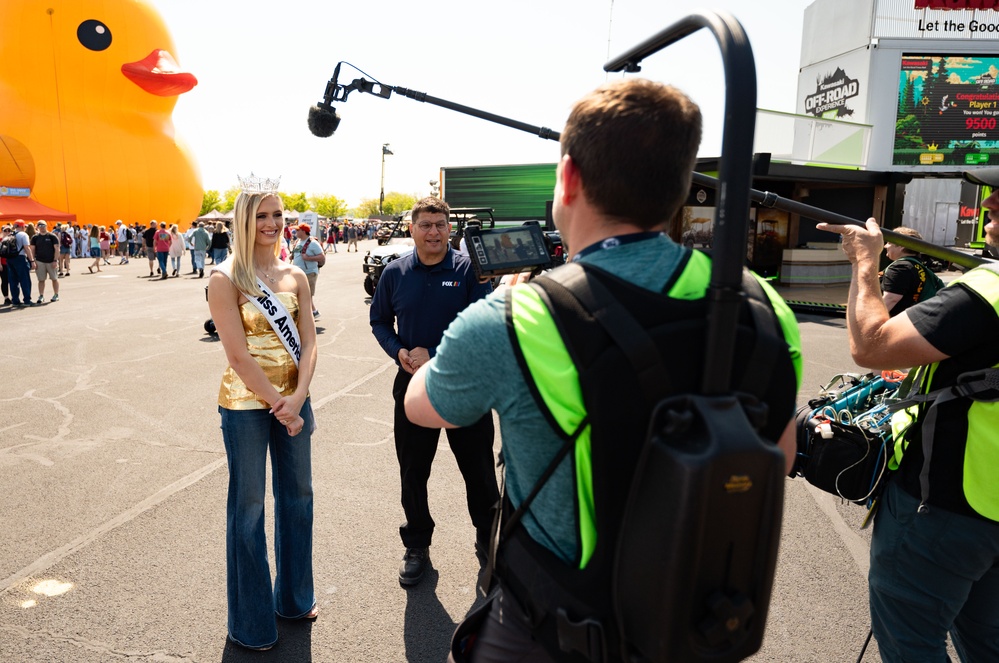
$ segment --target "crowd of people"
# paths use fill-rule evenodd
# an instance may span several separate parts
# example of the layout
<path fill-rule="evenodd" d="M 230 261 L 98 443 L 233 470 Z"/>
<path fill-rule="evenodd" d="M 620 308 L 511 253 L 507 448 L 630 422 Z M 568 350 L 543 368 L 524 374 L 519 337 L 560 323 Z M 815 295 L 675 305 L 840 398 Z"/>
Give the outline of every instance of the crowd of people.
<path fill-rule="evenodd" d="M 232 231 L 225 223 L 197 221 L 182 233 L 177 225 L 151 220 L 148 225 L 125 223 L 118 219 L 113 225 L 50 223 L 46 220 L 26 221 L 20 219 L 2 227 L 2 238 L 11 238 L 16 250 L 9 256 L 0 255 L 0 279 L 5 306 L 20 308 L 38 305 L 46 301 L 46 281 L 52 282 L 50 303 L 60 300 L 59 280 L 73 275 L 73 260 L 79 260 L 87 274 L 103 273 L 108 266 L 129 264 L 132 259 L 148 259 L 149 279 L 162 280 L 180 276 L 185 269 L 183 264 L 185 253 L 190 257 L 190 274 L 204 278 L 206 265 L 222 263 L 232 251 Z M 353 237 L 354 247 L 358 237 L 374 234 L 375 224 L 330 224 L 321 228 L 314 240 L 316 246 L 308 251 L 309 256 L 302 258 L 295 252 L 298 244 L 313 240 L 296 240 L 296 226 L 286 226 L 282 259 L 298 263 L 309 276 L 313 292 L 318 268 L 312 266 L 317 261 L 313 254 L 335 252 L 338 237 Z M 312 235 L 309 226 L 302 223 L 306 236 Z"/>

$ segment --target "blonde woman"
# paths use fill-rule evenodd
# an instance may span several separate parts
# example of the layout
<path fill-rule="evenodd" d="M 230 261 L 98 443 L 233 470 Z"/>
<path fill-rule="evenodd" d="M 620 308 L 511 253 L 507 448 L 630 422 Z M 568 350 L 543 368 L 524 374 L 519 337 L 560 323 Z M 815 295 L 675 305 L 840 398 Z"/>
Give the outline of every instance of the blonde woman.
<path fill-rule="evenodd" d="M 179 232 L 178 224 L 172 224 L 170 228 L 171 243 L 169 251 L 169 255 L 173 271 L 172 274 L 174 277 L 178 277 L 181 264 L 181 259 L 185 252 L 185 248 L 183 236 Z"/>
<path fill-rule="evenodd" d="M 248 649 L 269 650 L 278 639 L 275 615 L 291 619 L 315 619 L 318 614 L 313 587 L 312 554 L 313 493 L 311 479 L 311 434 L 315 424 L 307 391 L 316 365 L 316 331 L 311 312 L 312 303 L 308 281 L 301 270 L 278 259 L 284 217 L 281 200 L 276 194 L 243 192 L 238 196 L 234 212 L 232 257 L 214 269 L 208 285 L 210 311 L 229 363 L 222 378 L 218 401 L 229 472 L 226 543 L 227 557 L 228 633 L 232 641 Z M 276 579 L 272 590 L 264 527 L 265 475 L 268 450 L 272 466 L 274 503 Z M 283 325 L 289 316 L 295 322 L 300 338 L 299 364 L 271 325 Z M 258 286 L 258 279 L 291 315 L 279 314 L 273 322 L 255 302 L 266 295 Z"/>

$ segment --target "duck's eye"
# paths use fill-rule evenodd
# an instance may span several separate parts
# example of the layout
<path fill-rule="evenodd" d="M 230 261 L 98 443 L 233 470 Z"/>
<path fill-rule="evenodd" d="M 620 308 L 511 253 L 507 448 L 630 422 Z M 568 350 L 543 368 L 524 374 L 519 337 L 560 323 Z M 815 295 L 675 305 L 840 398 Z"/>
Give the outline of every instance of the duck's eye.
<path fill-rule="evenodd" d="M 83 22 L 79 25 L 77 32 L 78 39 L 82 45 L 91 50 L 96 51 L 102 51 L 108 48 L 112 41 L 112 36 L 110 30 L 106 25 L 99 21 L 91 19 Z"/>

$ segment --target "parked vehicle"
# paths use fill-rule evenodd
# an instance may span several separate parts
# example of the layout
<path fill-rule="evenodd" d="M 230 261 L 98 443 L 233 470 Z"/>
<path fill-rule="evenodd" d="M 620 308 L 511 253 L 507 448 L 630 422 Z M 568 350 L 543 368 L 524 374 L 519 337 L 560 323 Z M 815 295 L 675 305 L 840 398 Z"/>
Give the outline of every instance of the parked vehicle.
<path fill-rule="evenodd" d="M 366 275 L 363 284 L 364 290 L 369 296 L 373 296 L 378 282 L 385 267 L 391 262 L 412 252 L 414 248 L 414 241 L 409 234 L 409 225 L 411 221 L 411 210 L 407 210 L 395 220 L 383 224 L 376 234 L 377 246 L 366 253 L 363 260 L 362 269 Z"/>
<path fill-rule="evenodd" d="M 408 210 L 394 220 L 382 223 L 378 230 L 375 234 L 375 238 L 379 246 L 387 245 L 392 238 L 405 238 L 410 237 L 409 229 L 409 225 L 411 221 L 411 210 Z"/>

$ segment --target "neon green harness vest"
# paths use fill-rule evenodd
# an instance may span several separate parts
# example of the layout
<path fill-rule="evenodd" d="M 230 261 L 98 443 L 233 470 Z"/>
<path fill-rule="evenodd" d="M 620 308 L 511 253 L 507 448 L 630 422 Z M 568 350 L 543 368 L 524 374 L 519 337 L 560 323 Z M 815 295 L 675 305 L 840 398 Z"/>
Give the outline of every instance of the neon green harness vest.
<path fill-rule="evenodd" d="M 919 394 L 903 404 L 914 403 L 912 406 L 898 412 L 892 418 L 893 437 L 896 443 L 890 467 L 898 470 L 909 441 L 905 434 L 915 422 L 922 427 L 924 458 L 924 465 L 920 479 L 924 504 L 928 496 L 928 473 L 934 440 L 933 435 L 936 421 L 935 410 L 940 403 L 959 398 L 967 398 L 971 400 L 967 415 L 967 431 L 963 467 L 963 490 L 965 498 L 974 511 L 991 520 L 999 522 L 999 482 L 996 478 L 999 467 L 999 401 L 982 399 L 982 392 L 999 389 L 999 363 L 975 375 L 967 373 L 958 378 L 958 385 L 934 390 L 933 382 L 940 364 L 936 363 L 919 368 Z M 989 265 L 974 269 L 951 282 L 948 287 L 960 282 L 990 303 L 999 316 L 999 267 Z M 954 440 L 941 440 L 947 444 L 954 444 Z"/>

